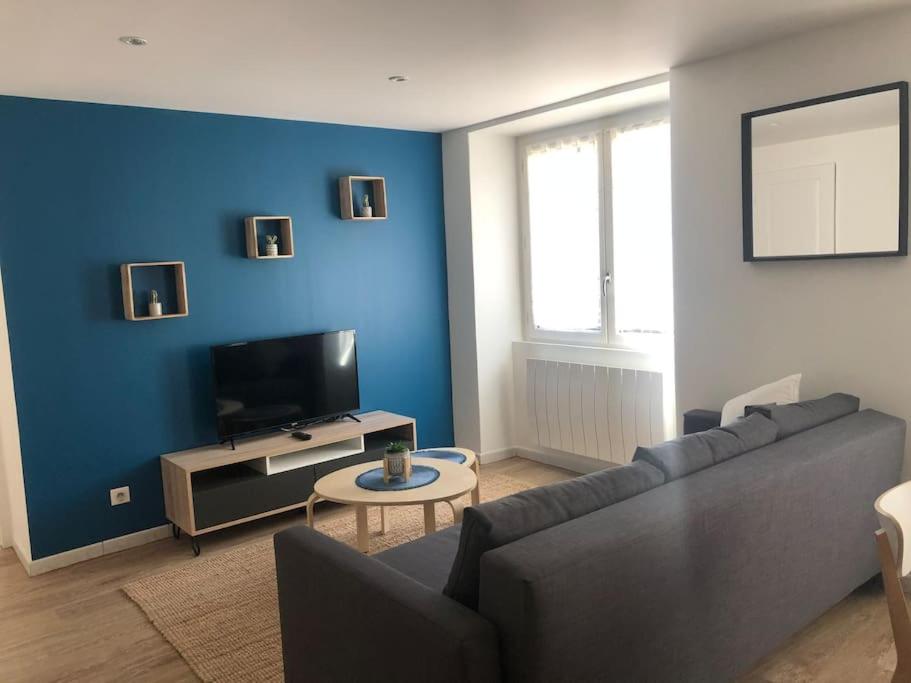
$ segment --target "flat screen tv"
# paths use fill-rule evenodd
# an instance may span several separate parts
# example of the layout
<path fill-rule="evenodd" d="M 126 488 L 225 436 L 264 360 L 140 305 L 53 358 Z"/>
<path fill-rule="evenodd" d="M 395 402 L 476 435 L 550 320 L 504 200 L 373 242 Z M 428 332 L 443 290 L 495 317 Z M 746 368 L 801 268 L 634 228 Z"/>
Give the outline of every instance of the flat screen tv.
<path fill-rule="evenodd" d="M 339 416 L 358 410 L 360 406 L 355 334 L 353 330 L 290 337 L 213 346 L 211 352 L 215 389 L 218 435 L 221 440 L 314 422 Z"/>

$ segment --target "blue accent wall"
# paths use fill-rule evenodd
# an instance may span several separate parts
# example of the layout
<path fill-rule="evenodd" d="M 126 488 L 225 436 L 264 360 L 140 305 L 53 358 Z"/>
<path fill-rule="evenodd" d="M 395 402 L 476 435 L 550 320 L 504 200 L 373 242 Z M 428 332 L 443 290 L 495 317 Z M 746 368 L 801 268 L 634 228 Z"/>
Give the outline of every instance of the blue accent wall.
<path fill-rule="evenodd" d="M 453 443 L 440 136 L 426 133 L 0 96 L 0 258 L 8 318 L 33 557 L 38 558 L 165 523 L 158 455 L 216 441 L 208 346 L 226 342 L 350 328 L 357 330 L 362 409 L 384 409 L 415 416 L 422 447 Z M 148 322 L 124 321 L 119 276 L 120 263 L 182 259 L 187 269 L 190 317 Z M 383 222 L 342 221 L 339 216 L 337 178 L 349 174 L 386 176 L 390 217 Z M 246 258 L 243 219 L 252 215 L 292 215 L 295 257 L 287 260 L 257 261 Z M 129 484 L 133 502 L 110 507 L 108 490 Z"/>

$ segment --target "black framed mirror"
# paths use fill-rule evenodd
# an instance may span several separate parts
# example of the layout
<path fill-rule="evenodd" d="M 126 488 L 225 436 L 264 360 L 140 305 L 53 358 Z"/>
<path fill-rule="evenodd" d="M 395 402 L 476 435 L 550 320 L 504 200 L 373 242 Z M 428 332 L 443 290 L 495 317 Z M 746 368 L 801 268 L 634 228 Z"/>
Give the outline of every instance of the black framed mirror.
<path fill-rule="evenodd" d="M 908 83 L 902 81 L 831 95 L 742 114 L 743 260 L 751 261 L 848 258 L 908 255 Z"/>

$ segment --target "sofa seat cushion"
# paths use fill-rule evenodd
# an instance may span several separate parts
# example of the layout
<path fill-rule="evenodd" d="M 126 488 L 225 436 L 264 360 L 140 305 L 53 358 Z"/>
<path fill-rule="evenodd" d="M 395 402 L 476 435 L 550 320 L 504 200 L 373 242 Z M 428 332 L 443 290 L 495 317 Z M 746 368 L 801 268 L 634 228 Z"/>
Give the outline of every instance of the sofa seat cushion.
<path fill-rule="evenodd" d="M 661 485 L 666 480 L 660 471 L 647 463 L 641 462 L 624 466 L 611 468 L 569 480 L 537 488 L 465 509 L 458 549 L 443 593 L 473 609 L 477 609 L 479 592 L 481 556 L 486 552 L 540 531 L 585 515 Z"/>
<path fill-rule="evenodd" d="M 753 409 L 764 415 L 777 424 L 779 431 L 779 438 L 785 438 L 794 434 L 811 429 L 845 416 L 859 411 L 860 401 L 858 397 L 843 393 L 834 393 L 822 398 L 783 405 L 758 406 Z"/>
<path fill-rule="evenodd" d="M 645 461 L 660 469 L 668 480 L 674 480 L 741 454 L 769 444 L 775 441 L 778 435 L 778 428 L 774 422 L 762 414 L 755 413 L 747 417 L 738 419 L 728 425 L 685 436 L 653 446 L 637 448 L 634 457 L 634 462 Z"/>
<path fill-rule="evenodd" d="M 459 544 L 460 525 L 456 525 L 439 532 L 431 534 L 376 554 L 374 558 L 438 592 L 442 592 L 450 572 Z"/>

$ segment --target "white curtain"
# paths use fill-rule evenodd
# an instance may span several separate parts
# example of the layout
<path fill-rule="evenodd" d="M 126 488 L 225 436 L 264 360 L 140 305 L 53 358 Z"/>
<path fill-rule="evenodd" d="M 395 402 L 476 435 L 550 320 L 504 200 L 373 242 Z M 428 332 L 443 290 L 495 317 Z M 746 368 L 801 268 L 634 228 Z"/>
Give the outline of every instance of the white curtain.
<path fill-rule="evenodd" d="M 534 325 L 537 329 L 581 332 L 599 332 L 602 326 L 600 284 L 601 263 L 600 230 L 600 181 L 598 139 L 595 135 L 570 138 L 527 148 L 527 162 L 532 312 Z"/>
<path fill-rule="evenodd" d="M 672 331 L 673 314 L 672 307 L 671 190 L 670 165 L 670 124 L 664 120 L 625 129 L 611 131 L 611 176 L 615 327 L 619 335 L 664 333 Z"/>

